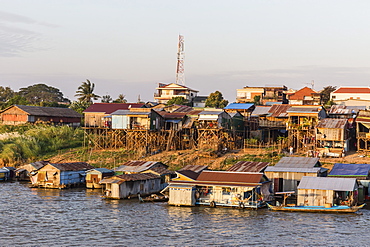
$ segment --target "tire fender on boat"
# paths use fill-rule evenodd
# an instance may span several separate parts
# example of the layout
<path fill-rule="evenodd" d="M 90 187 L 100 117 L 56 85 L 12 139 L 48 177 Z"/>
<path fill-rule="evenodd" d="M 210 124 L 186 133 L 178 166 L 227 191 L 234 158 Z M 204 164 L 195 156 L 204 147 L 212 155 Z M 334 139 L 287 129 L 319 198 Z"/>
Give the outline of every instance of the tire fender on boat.
<path fill-rule="evenodd" d="M 216 207 L 216 203 L 213 201 L 211 202 L 210 203 L 210 207 L 214 207 L 215 208 Z"/>

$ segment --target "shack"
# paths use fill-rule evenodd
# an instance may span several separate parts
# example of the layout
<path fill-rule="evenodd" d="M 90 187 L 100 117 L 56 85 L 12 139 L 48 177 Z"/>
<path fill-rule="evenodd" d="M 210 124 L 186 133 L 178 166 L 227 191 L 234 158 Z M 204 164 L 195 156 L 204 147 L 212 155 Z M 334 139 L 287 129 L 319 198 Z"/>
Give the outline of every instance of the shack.
<path fill-rule="evenodd" d="M 85 186 L 85 182 L 86 172 L 88 170 L 94 169 L 94 167 L 85 162 L 63 163 L 49 163 L 47 164 L 35 172 L 32 173 L 30 179 L 31 179 L 32 187 L 55 188 L 60 189 L 81 186 Z"/>
<path fill-rule="evenodd" d="M 112 129 L 120 129 L 141 130 L 159 130 L 164 128 L 164 120 L 162 116 L 155 111 L 151 109 L 147 108 L 132 108 L 128 110 L 118 110 L 111 113 L 112 123 Z"/>
<path fill-rule="evenodd" d="M 21 105 L 14 105 L 5 109 L 0 112 L 0 116 L 2 124 L 9 125 L 16 125 L 21 124 L 43 122 L 50 123 L 56 125 L 68 125 L 74 127 L 80 126 L 82 115 L 73 110 L 69 108 L 53 107 L 29 106 Z"/>
<path fill-rule="evenodd" d="M 302 177 L 301 182 L 298 187 L 297 206 L 326 206 L 330 207 L 334 205 L 344 205 L 353 206 L 357 204 L 357 199 L 358 187 L 355 178 L 345 178 L 323 177 L 306 177 Z"/>
<path fill-rule="evenodd" d="M 303 176 L 322 177 L 326 177 L 328 169 L 322 168 L 320 163 L 319 158 L 303 157 L 282 157 L 278 163 L 274 166 L 269 166 L 265 169 L 265 173 L 267 177 L 273 181 L 274 189 L 274 193 L 279 192 L 296 191 L 299 184 Z"/>
<path fill-rule="evenodd" d="M 35 172 L 47 164 L 48 164 L 48 161 L 39 161 L 35 162 L 23 165 L 19 167 L 18 168 L 16 171 L 16 176 L 18 180 L 23 181 L 30 181 L 30 178 L 31 174 Z"/>
<path fill-rule="evenodd" d="M 114 176 L 114 171 L 106 168 L 94 168 L 96 169 L 88 170 L 86 173 L 86 187 L 94 189 L 95 188 L 102 188 L 102 184 L 98 183 L 104 178 Z"/>
<path fill-rule="evenodd" d="M 357 182 L 359 185 L 359 189 L 358 198 L 359 202 L 363 202 L 366 198 L 366 200 L 370 199 L 369 197 L 370 193 L 370 185 L 369 187 L 370 179 L 370 164 L 351 164 L 335 163 L 333 167 L 328 176 L 329 177 L 339 177 L 356 178 Z"/>
<path fill-rule="evenodd" d="M 221 110 L 213 109 L 215 110 L 205 110 L 199 113 L 198 122 L 199 120 L 198 129 L 230 129 L 231 121 L 231 116 L 227 113 L 225 111 Z"/>
<path fill-rule="evenodd" d="M 349 134 L 349 125 L 347 119 L 338 119 L 326 118 L 319 121 L 316 128 L 316 138 L 318 146 L 318 151 L 321 151 L 322 156 L 336 157 L 340 157 L 344 156 L 345 152 L 349 150 L 349 144 L 351 137 Z M 352 137 L 355 138 L 355 136 Z"/>
<path fill-rule="evenodd" d="M 10 170 L 5 168 L 0 168 L 0 181 L 6 181 L 10 180 Z"/>
<path fill-rule="evenodd" d="M 176 180 L 171 181 L 168 187 L 169 191 L 169 205 L 182 206 L 187 206 L 204 205 L 214 207 L 218 206 L 246 208 L 254 208 L 256 209 L 263 206 L 265 201 L 270 200 L 270 187 L 271 183 L 264 174 L 260 173 L 234 172 L 216 171 L 204 171 L 195 179 L 191 179 L 189 175 L 187 177 L 190 179 Z"/>
<path fill-rule="evenodd" d="M 168 183 L 171 179 L 171 178 L 175 177 L 175 173 L 173 171 L 167 170 L 168 166 L 162 163 L 163 162 L 153 161 L 127 161 L 119 167 L 115 169 L 115 175 L 130 174 L 147 173 L 151 173 L 160 176 L 161 180 L 160 189 L 164 189 L 168 184 Z"/>
<path fill-rule="evenodd" d="M 113 199 L 124 199 L 128 198 L 135 197 L 139 194 L 142 196 L 147 196 L 156 193 L 160 192 L 161 185 L 161 177 L 151 173 L 144 173 L 142 174 L 126 174 L 118 175 L 108 178 L 106 178 L 100 181 L 100 184 L 105 184 L 104 198 Z"/>

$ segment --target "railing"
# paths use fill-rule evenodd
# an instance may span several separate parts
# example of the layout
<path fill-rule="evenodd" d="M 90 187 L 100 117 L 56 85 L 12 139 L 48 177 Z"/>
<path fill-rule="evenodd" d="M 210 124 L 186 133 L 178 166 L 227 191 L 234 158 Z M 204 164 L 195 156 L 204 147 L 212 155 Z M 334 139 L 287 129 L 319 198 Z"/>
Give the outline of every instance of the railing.
<path fill-rule="evenodd" d="M 286 123 L 282 121 L 275 121 L 263 120 L 259 120 L 259 126 L 262 127 L 279 127 L 284 128 L 286 127 Z"/>

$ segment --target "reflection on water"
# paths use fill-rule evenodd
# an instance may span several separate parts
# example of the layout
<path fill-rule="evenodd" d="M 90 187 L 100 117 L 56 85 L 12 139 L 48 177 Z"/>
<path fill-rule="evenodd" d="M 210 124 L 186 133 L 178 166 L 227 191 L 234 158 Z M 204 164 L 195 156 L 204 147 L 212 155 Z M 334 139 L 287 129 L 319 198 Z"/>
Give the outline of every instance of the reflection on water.
<path fill-rule="evenodd" d="M 323 214 L 272 212 L 265 209 L 256 211 L 225 208 L 187 207 L 171 207 L 164 203 L 140 203 L 136 200 L 102 200 L 100 190 L 74 189 L 69 190 L 31 189 L 27 185 L 16 183 L 1 183 L 0 204 L 0 214 L 2 221 L 2 236 L 0 240 L 0 245 L 30 245 L 39 246 L 52 244 L 59 246 L 79 246 L 88 244 L 110 246 L 193 246 L 216 245 L 350 245 L 367 245 L 366 238 L 369 224 L 370 214 L 369 210 L 362 210 L 360 214 Z"/>

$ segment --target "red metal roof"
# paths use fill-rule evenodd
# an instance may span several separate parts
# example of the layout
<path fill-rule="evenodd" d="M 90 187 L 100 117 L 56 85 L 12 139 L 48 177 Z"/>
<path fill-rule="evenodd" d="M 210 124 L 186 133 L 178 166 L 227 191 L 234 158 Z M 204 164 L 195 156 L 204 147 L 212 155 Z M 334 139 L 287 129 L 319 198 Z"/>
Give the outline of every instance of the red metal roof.
<path fill-rule="evenodd" d="M 269 162 L 261 162 L 243 161 L 239 161 L 228 169 L 227 171 L 242 172 L 260 172 L 264 170 L 269 164 Z"/>
<path fill-rule="evenodd" d="M 197 182 L 202 182 L 200 181 L 207 182 L 221 182 L 242 183 L 247 183 L 256 184 L 260 183 L 263 175 L 262 173 L 248 173 L 244 172 L 216 171 L 206 171 L 206 170 L 201 173 L 197 179 Z"/>
<path fill-rule="evenodd" d="M 317 92 L 308 87 L 305 87 L 297 91 L 293 94 L 289 96 L 289 100 L 303 100 L 305 96 L 311 96 L 312 94 L 316 94 Z"/>
<path fill-rule="evenodd" d="M 168 119 L 175 119 L 173 118 L 181 119 L 186 116 L 186 113 L 180 112 L 173 112 L 171 113 L 163 111 L 160 111 L 156 113 L 159 113 L 163 118 Z"/>
<path fill-rule="evenodd" d="M 367 88 L 363 87 L 340 87 L 340 88 L 333 92 L 334 93 L 362 93 L 360 94 L 366 93 L 370 93 L 370 88 L 366 87 Z"/>
<path fill-rule="evenodd" d="M 109 114 L 117 110 L 127 110 L 131 108 L 140 108 L 145 105 L 142 103 L 95 103 L 91 105 L 84 111 L 84 113 L 91 112 L 99 112 L 107 114 Z"/>

